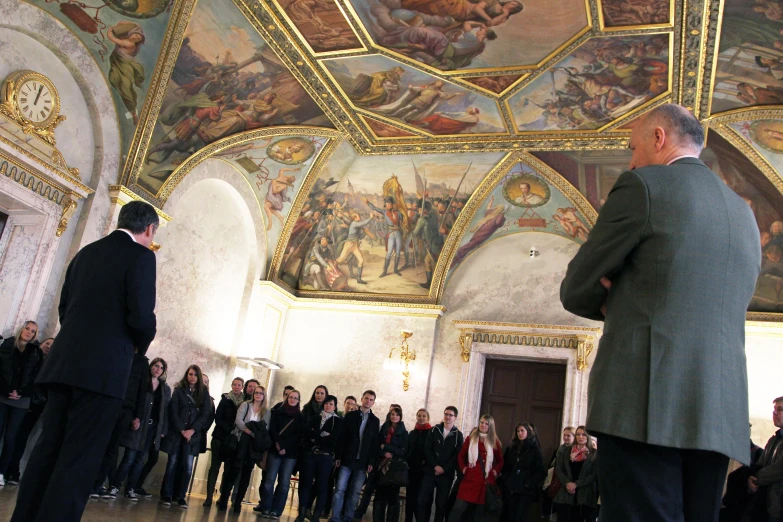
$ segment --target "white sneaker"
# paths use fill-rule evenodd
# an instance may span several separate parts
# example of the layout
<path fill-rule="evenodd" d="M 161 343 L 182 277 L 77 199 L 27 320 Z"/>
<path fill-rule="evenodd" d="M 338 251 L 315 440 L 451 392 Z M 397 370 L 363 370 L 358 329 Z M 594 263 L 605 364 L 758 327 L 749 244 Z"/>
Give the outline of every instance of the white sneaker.
<path fill-rule="evenodd" d="M 3 475 L 1 473 L 0 476 L 0 487 L 4 486 L 5 484 L 5 480 Z"/>

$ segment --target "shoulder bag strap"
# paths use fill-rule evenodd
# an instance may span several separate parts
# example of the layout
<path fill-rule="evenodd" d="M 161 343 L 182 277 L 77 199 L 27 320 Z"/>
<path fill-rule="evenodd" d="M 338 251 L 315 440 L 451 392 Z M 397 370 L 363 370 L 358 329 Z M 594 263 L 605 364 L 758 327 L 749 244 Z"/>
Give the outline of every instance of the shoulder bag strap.
<path fill-rule="evenodd" d="M 284 427 L 279 433 L 279 435 L 282 435 L 286 430 L 294 421 L 296 419 L 292 418 Z"/>

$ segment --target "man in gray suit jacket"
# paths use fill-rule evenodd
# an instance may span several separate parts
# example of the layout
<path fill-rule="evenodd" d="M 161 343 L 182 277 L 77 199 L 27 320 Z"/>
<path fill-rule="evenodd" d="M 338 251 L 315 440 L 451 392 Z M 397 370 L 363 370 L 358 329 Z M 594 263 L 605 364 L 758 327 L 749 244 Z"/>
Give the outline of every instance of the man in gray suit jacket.
<path fill-rule="evenodd" d="M 601 439 L 598 456 L 602 522 L 716 521 L 729 457 L 746 464 L 749 460 L 747 430 L 749 420 L 746 361 L 744 350 L 745 313 L 755 288 L 761 261 L 759 231 L 750 207 L 698 159 L 704 140 L 703 127 L 686 109 L 670 103 L 653 110 L 632 132 L 629 148 L 633 151 L 630 169 L 621 175 L 610 194 L 589 237 L 570 264 L 561 287 L 561 302 L 570 313 L 606 322 L 590 377 L 587 428 Z"/>

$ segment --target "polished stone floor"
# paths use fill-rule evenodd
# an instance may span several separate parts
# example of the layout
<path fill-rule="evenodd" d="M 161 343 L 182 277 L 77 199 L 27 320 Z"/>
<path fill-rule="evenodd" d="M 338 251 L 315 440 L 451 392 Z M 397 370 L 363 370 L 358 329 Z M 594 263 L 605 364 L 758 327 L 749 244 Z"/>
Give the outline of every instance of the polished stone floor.
<path fill-rule="evenodd" d="M 188 498 L 189 509 L 183 510 L 175 505 L 168 507 L 160 505 L 157 495 L 151 499 L 140 499 L 136 502 L 132 502 L 124 498 L 120 497 L 113 501 L 101 500 L 90 500 L 82 518 L 82 522 L 137 522 L 141 521 L 190 522 L 201 521 L 206 522 L 229 521 L 233 522 L 270 521 L 259 516 L 251 510 L 253 505 L 244 505 L 241 514 L 237 515 L 232 512 L 219 512 L 215 506 L 211 508 L 201 507 L 205 498 L 194 495 Z M 10 520 L 15 504 L 17 486 L 5 486 L 0 489 L 0 522 L 5 522 Z M 279 522 L 293 522 L 296 515 L 288 505 Z"/>

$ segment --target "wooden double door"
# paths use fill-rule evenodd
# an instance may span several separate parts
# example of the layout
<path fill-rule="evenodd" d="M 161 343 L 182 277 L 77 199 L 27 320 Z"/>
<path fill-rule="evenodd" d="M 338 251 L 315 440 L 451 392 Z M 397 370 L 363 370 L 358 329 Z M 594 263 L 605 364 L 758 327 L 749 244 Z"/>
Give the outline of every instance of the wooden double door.
<path fill-rule="evenodd" d="M 536 427 L 541 445 L 545 466 L 549 466 L 549 459 L 561 443 L 562 423 L 565 393 L 566 364 L 556 364 L 488 359 L 486 365 L 481 404 L 481 414 L 488 413 L 494 417 L 497 433 L 502 441 L 504 448 L 510 444 L 516 425 L 520 422 L 528 422 Z"/>

